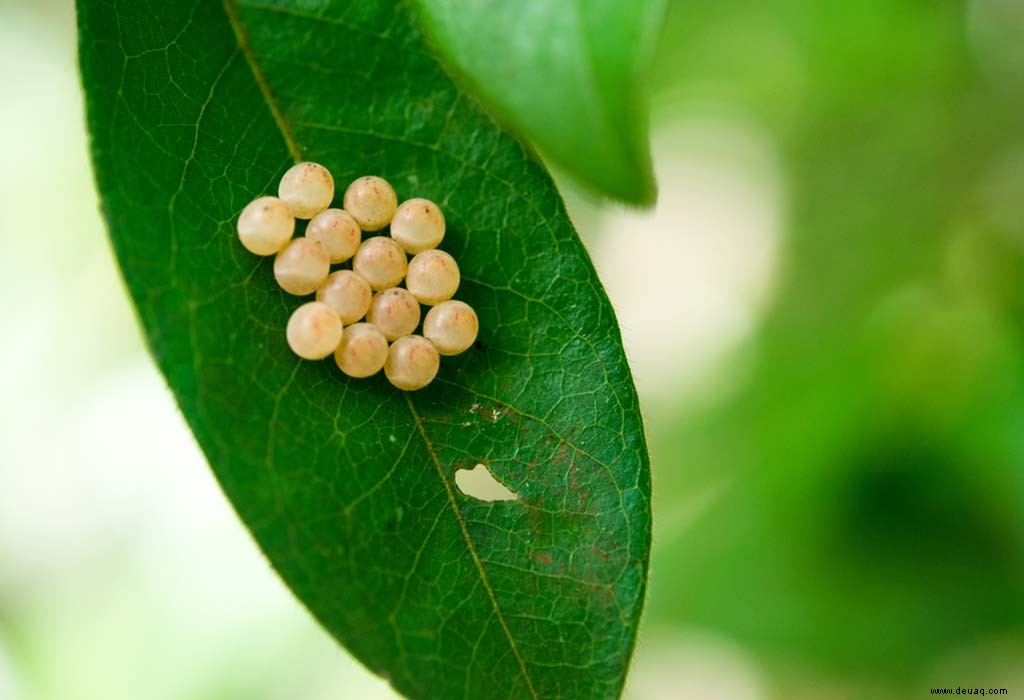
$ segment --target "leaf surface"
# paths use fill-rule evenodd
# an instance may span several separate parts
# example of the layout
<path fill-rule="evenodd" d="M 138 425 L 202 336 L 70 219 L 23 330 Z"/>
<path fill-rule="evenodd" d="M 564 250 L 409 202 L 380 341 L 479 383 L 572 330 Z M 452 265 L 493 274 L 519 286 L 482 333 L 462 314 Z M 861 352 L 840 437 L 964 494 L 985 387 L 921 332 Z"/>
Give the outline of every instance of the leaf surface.
<path fill-rule="evenodd" d="M 632 649 L 645 585 L 650 528 L 648 463 L 636 397 L 613 312 L 550 179 L 539 164 L 455 87 L 429 52 L 407 6 L 382 0 L 343 2 L 178 3 L 78 1 L 81 66 L 96 176 L 114 248 L 154 356 L 225 492 L 276 570 L 325 628 L 361 660 L 407 696 L 428 698 L 615 697 L 620 691 Z M 482 320 L 479 345 L 460 357 L 446 358 L 435 384 L 410 396 L 393 389 L 383 377 L 348 381 L 331 362 L 302 362 L 288 351 L 283 328 L 299 301 L 276 288 L 269 261 L 247 254 L 233 233 L 237 213 L 255 196 L 273 192 L 286 167 L 302 158 L 329 166 L 341 186 L 362 174 L 379 174 L 393 182 L 401 198 L 424 196 L 441 203 L 449 224 L 443 247 L 457 257 L 464 275 L 457 297 L 475 306 Z M 454 473 L 482 463 L 519 498 L 489 503 L 466 496 L 455 486 Z"/>
<path fill-rule="evenodd" d="M 414 0 L 432 40 L 452 66 L 503 122 L 533 142 L 544 153 L 590 188 L 631 204 L 647 204 L 654 200 L 655 188 L 648 143 L 647 68 L 662 14 L 662 0 L 480 0 Z"/>

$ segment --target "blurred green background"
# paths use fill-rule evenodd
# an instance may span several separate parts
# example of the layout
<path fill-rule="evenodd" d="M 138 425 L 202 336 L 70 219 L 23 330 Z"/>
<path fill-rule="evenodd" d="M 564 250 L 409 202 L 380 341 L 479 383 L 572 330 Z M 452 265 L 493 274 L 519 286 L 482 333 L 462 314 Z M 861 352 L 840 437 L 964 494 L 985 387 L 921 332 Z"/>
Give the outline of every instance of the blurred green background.
<path fill-rule="evenodd" d="M 627 696 L 634 699 L 918 698 L 937 685 L 1024 690 L 1024 4 L 1018 0 L 859 0 L 815 4 L 799 0 L 673 0 L 656 67 L 653 139 L 662 200 L 654 211 L 637 213 L 594 201 L 565 183 L 566 197 L 619 313 L 648 425 L 655 481 L 655 525 L 650 594 Z M 327 639 L 273 575 L 225 503 L 145 351 L 106 243 L 87 159 L 70 0 L 8 0 L 0 6 L 0 251 L 6 264 L 0 287 L 0 446 L 0 699 L 131 698 L 387 698 L 391 691 Z"/>

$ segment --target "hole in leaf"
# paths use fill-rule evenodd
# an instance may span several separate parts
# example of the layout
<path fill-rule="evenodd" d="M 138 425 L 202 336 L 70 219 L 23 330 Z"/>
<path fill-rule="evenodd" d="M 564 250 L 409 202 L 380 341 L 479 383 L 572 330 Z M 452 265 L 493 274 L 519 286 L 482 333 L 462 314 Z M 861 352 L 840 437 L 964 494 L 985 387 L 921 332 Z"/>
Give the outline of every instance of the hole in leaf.
<path fill-rule="evenodd" d="M 455 474 L 455 482 L 459 489 L 467 496 L 488 502 L 499 501 L 513 501 L 518 499 L 518 495 L 509 489 L 495 478 L 484 464 L 477 464 L 472 470 L 462 469 L 457 470 Z"/>

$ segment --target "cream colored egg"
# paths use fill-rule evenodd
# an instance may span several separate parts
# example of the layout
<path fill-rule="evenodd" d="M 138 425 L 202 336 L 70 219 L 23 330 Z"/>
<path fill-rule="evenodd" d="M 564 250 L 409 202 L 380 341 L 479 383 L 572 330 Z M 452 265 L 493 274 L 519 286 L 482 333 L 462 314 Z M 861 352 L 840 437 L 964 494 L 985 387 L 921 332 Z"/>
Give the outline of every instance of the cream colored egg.
<path fill-rule="evenodd" d="M 315 241 L 304 237 L 292 240 L 276 257 L 274 263 L 274 274 L 278 283 L 284 291 L 294 295 L 306 295 L 315 292 L 325 281 L 331 268 L 328 256 L 322 245 Z"/>
<path fill-rule="evenodd" d="M 289 207 L 296 218 L 309 219 L 328 208 L 333 200 L 335 187 L 332 175 L 324 166 L 311 162 L 302 162 L 291 167 L 284 175 L 279 184 L 279 196 Z"/>
<path fill-rule="evenodd" d="M 316 292 L 316 299 L 330 306 L 339 316 L 345 325 L 355 323 L 364 317 L 370 305 L 372 297 L 372 291 L 368 283 L 359 275 L 349 270 L 339 270 L 330 274 L 324 283 Z"/>
<path fill-rule="evenodd" d="M 428 311 L 424 320 L 423 335 L 434 344 L 440 354 L 448 356 L 460 354 L 469 348 L 477 338 L 479 327 L 478 317 L 472 307 L 462 301 L 450 300 L 436 305 Z"/>
<path fill-rule="evenodd" d="M 344 209 L 351 214 L 365 231 L 377 231 L 390 224 L 397 208 L 397 196 L 391 185 L 382 178 L 374 176 L 365 176 L 353 181 L 346 190 L 343 200 Z"/>
<path fill-rule="evenodd" d="M 437 350 L 430 341 L 420 335 L 408 335 L 398 339 L 390 346 L 384 369 L 387 378 L 397 388 L 406 391 L 418 390 L 428 385 L 435 377 L 439 368 L 440 359 Z"/>
<path fill-rule="evenodd" d="M 402 336 L 408 335 L 414 332 L 419 323 L 421 315 L 420 304 L 410 292 L 402 288 L 392 288 L 382 291 L 374 296 L 367 314 L 367 321 L 377 327 L 390 342 Z"/>
<path fill-rule="evenodd" d="M 405 253 L 397 243 L 389 237 L 377 236 L 364 241 L 357 252 L 353 260 L 353 270 L 365 279 L 376 292 L 395 286 L 404 279 L 407 268 L 407 259 Z"/>
<path fill-rule="evenodd" d="M 332 208 L 319 213 L 310 221 L 305 232 L 305 236 L 321 243 L 327 252 L 332 264 L 342 263 L 350 259 L 356 252 L 361 244 L 362 232 L 354 218 L 344 210 Z"/>
<path fill-rule="evenodd" d="M 407 253 L 414 254 L 436 247 L 444 237 L 446 225 L 444 216 L 439 207 L 432 201 L 421 198 L 414 198 L 404 202 L 399 206 L 392 219 L 390 231 L 391 235 L 403 248 Z"/>
<path fill-rule="evenodd" d="M 388 342 L 382 333 L 374 326 L 368 323 L 357 323 L 346 328 L 341 341 L 334 353 L 335 361 L 342 372 L 351 377 L 360 378 L 372 376 L 383 368 L 388 354 Z"/>
<path fill-rule="evenodd" d="M 343 337 L 343 325 L 337 314 L 326 304 L 314 301 L 303 304 L 294 311 L 288 322 L 286 332 L 288 344 L 296 355 L 305 359 L 314 360 L 323 359 L 335 351 Z"/>
<path fill-rule="evenodd" d="M 434 249 L 424 251 L 414 256 L 408 266 L 406 286 L 421 303 L 428 305 L 434 305 L 451 298 L 458 288 L 460 281 L 460 272 L 457 264 L 453 257 L 444 251 Z"/>
<path fill-rule="evenodd" d="M 270 196 L 266 196 L 255 199 L 242 210 L 237 223 L 237 232 L 240 240 L 245 248 L 256 255 L 267 256 L 278 252 L 288 243 L 294 232 L 295 220 L 288 206 L 280 199 Z"/>

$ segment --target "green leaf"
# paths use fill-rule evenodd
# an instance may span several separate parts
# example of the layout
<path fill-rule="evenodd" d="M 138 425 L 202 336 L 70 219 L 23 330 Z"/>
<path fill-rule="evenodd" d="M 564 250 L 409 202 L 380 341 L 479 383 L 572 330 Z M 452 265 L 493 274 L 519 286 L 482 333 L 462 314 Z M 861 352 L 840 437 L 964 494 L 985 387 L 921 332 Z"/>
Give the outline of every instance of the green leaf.
<path fill-rule="evenodd" d="M 637 401 L 613 312 L 550 179 L 541 166 L 455 87 L 428 51 L 407 7 L 389 1 L 216 3 L 78 1 L 81 65 L 97 180 L 114 247 L 153 353 L 228 497 L 281 577 L 331 634 L 361 660 L 411 697 L 615 697 L 622 688 L 645 588 L 649 536 L 649 470 Z M 450 226 L 443 246 L 458 258 L 464 275 L 458 297 L 476 306 L 481 320 L 480 344 L 462 356 L 446 359 L 435 384 L 411 396 L 392 389 L 383 378 L 348 381 L 331 362 L 304 362 L 290 354 L 283 336 L 287 318 L 299 302 L 275 287 L 270 260 L 254 258 L 240 246 L 233 230 L 237 214 L 249 199 L 274 190 L 285 169 L 300 157 L 325 163 L 341 184 L 369 172 L 389 178 L 402 197 L 426 196 L 442 204 Z M 486 503 L 461 493 L 454 473 L 484 463 L 519 499 Z"/>
<path fill-rule="evenodd" d="M 647 69 L 662 15 L 662 0 L 574 0 L 567 2 L 547 0 L 414 0 L 424 25 L 443 56 L 502 121 L 534 143 L 543 153 L 590 188 L 632 204 L 650 204 L 655 198 L 655 186 L 648 145 Z"/>

